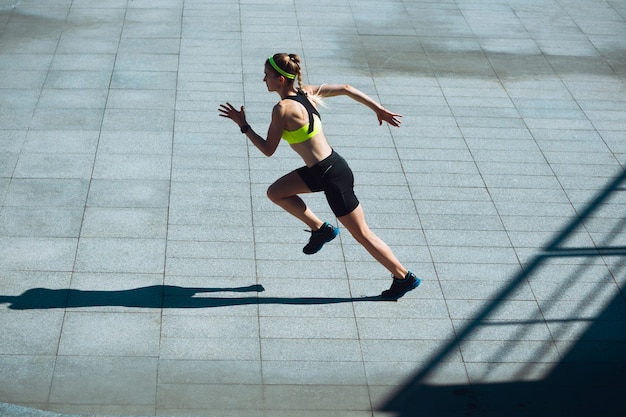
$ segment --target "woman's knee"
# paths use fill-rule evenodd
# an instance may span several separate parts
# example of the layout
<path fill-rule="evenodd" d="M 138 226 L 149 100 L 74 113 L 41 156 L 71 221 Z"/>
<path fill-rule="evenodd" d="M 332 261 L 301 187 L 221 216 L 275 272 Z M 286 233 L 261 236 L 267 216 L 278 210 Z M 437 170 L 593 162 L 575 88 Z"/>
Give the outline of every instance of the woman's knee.
<path fill-rule="evenodd" d="M 342 223 L 350 233 L 357 242 L 363 245 L 368 243 L 375 239 L 375 235 L 364 222 L 354 222 L 342 221 Z"/>
<path fill-rule="evenodd" d="M 280 178 L 268 187 L 266 194 L 268 198 L 274 202 L 277 202 L 297 195 L 301 192 L 306 192 L 306 186 L 296 172 L 294 171 Z"/>
<path fill-rule="evenodd" d="M 351 233 L 357 242 L 365 246 L 373 244 L 377 238 L 375 234 L 368 228 L 361 227 L 351 232 Z"/>
<path fill-rule="evenodd" d="M 276 202 L 285 197 L 283 195 L 280 191 L 279 187 L 274 183 L 267 188 L 266 193 L 267 196 L 271 201 Z"/>

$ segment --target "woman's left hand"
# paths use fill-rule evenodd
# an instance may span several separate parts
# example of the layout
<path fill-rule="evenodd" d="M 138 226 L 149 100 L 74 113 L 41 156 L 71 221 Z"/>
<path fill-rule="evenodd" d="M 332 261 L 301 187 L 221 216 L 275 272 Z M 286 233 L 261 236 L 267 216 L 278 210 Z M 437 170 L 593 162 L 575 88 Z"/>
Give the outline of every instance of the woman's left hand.
<path fill-rule="evenodd" d="M 232 120 L 236 123 L 241 127 L 247 124 L 246 119 L 245 113 L 244 106 L 241 106 L 239 111 L 233 106 L 228 102 L 225 104 L 221 104 L 219 109 L 219 116 L 228 118 Z"/>
<path fill-rule="evenodd" d="M 376 112 L 378 117 L 379 125 L 382 125 L 383 121 L 384 121 L 395 127 L 400 127 L 401 123 L 400 118 L 403 116 L 400 114 L 393 113 L 384 108 L 382 108 Z"/>

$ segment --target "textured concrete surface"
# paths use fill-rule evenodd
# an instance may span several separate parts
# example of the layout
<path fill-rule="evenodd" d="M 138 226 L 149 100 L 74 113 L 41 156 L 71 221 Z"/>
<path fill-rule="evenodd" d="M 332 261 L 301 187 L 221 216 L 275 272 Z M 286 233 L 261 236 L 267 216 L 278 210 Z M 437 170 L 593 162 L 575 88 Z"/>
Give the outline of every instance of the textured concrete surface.
<path fill-rule="evenodd" d="M 626 103 L 626 3 L 616 0 L 371 1 L 367 0 L 0 0 L 0 403 L 0 415 L 166 415 L 250 417 L 511 416 L 521 415 L 626 416 L 623 402 L 616 401 L 626 379 L 625 223 Z M 372 299 L 390 284 L 390 277 L 346 232 L 312 258 L 300 253 L 308 237 L 302 226 L 266 199 L 265 187 L 301 162 L 285 143 L 271 159 L 261 155 L 216 108 L 224 101 L 245 105 L 251 126 L 264 133 L 276 95 L 267 93 L 263 80 L 263 61 L 274 52 L 296 52 L 303 58 L 306 83 L 351 83 L 405 118 L 402 128 L 379 127 L 371 111 L 345 98 L 328 99 L 322 115 L 328 140 L 351 164 L 369 224 L 423 280 L 422 286 L 396 303 Z M 323 218 L 336 222 L 321 195 L 305 199 Z"/>

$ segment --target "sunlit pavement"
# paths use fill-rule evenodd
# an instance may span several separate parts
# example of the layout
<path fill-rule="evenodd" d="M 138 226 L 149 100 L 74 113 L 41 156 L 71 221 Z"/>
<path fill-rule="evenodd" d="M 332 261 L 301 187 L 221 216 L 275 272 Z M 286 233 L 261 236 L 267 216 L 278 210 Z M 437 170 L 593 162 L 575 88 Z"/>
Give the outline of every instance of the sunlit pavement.
<path fill-rule="evenodd" d="M 624 416 L 626 404 L 616 398 L 626 389 L 625 211 L 626 207 L 626 5 L 623 1 L 517 0 L 463 1 L 277 0 L 0 0 L 0 404 L 0 416 L 102 415 L 240 417 Z M 245 105 L 250 125 L 265 134 L 277 95 L 268 93 L 262 80 L 264 59 L 276 52 L 295 52 L 303 59 L 305 83 L 350 83 L 404 117 L 401 129 L 379 125 L 372 111 L 346 98 L 329 98 L 321 112 L 327 137 L 355 170 L 356 190 L 371 228 L 388 243 L 400 260 L 423 279 L 422 285 L 395 303 L 375 298 L 392 283 L 389 275 L 344 231 L 315 256 L 301 254 L 308 237 L 301 224 L 266 199 L 266 186 L 302 163 L 285 143 L 271 159 L 261 155 L 230 121 L 216 116 L 220 102 Z M 304 197 L 319 216 L 336 223 L 322 195 Z"/>

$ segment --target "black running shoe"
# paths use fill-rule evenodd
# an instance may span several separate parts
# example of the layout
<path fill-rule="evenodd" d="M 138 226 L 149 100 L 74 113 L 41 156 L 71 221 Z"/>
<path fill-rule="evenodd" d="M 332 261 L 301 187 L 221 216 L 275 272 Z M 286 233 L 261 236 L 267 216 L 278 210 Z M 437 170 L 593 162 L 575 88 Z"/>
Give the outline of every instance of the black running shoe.
<path fill-rule="evenodd" d="M 409 271 L 404 279 L 399 279 L 393 276 L 393 281 L 391 287 L 387 290 L 383 291 L 381 295 L 384 298 L 393 299 L 397 299 L 401 297 L 413 289 L 417 287 L 421 284 L 421 279 L 419 278 L 413 273 Z"/>
<path fill-rule="evenodd" d="M 308 255 L 314 254 L 321 250 L 324 244 L 329 242 L 333 240 L 339 233 L 339 228 L 335 227 L 327 222 L 326 222 L 316 231 L 312 231 L 310 239 L 307 245 L 303 248 L 303 252 Z"/>

